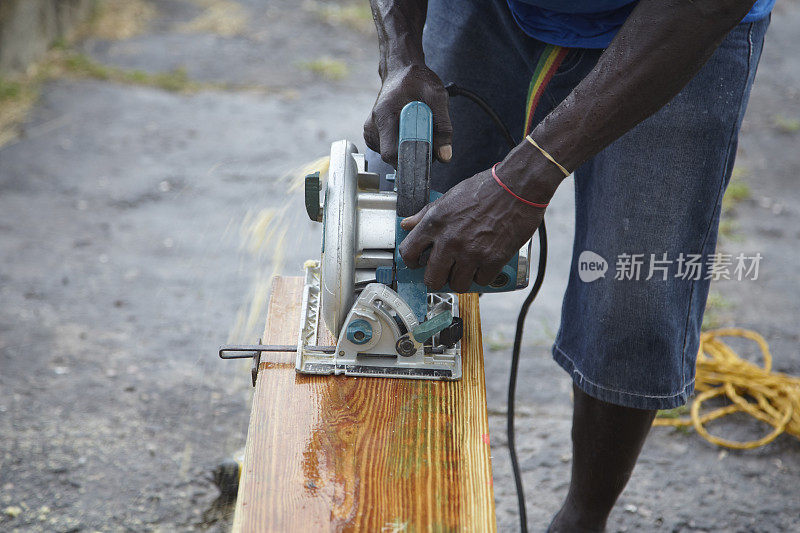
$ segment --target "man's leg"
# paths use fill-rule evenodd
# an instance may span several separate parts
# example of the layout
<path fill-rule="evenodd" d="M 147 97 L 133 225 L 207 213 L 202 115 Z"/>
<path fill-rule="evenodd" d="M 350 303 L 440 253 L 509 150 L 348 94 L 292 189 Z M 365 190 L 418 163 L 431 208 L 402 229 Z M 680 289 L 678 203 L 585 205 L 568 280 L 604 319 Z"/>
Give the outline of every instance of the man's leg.
<path fill-rule="evenodd" d="M 675 99 L 576 171 L 576 230 L 570 279 L 563 304 L 561 328 L 553 350 L 555 360 L 572 375 L 575 385 L 572 480 L 566 501 L 551 525 L 552 531 L 601 531 L 616 500 L 628 480 L 656 410 L 681 406 L 692 392 L 700 328 L 709 282 L 705 277 L 709 258 L 715 250 L 721 200 L 733 167 L 739 129 L 760 54 L 767 22 L 763 21 L 736 27 L 701 71 Z M 581 281 L 579 271 L 582 252 L 599 253 L 609 264 L 605 277 Z M 701 256 L 702 275 L 687 277 L 680 267 L 680 254 Z"/>
<path fill-rule="evenodd" d="M 551 532 L 577 532 L 602 530 L 613 506 L 629 479 L 656 412 L 655 410 L 643 410 L 615 405 L 593 398 L 573 384 L 574 403 L 572 437 L 573 443 L 572 479 L 566 500 L 550 527 Z"/>

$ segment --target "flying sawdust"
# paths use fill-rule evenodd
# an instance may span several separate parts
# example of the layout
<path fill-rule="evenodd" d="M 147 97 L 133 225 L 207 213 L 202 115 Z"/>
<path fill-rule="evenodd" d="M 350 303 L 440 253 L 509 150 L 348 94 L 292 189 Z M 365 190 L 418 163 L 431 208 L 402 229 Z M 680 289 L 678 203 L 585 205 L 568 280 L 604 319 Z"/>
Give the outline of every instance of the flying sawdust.
<path fill-rule="evenodd" d="M 254 275 L 249 299 L 239 310 L 228 338 L 228 343 L 252 343 L 262 335 L 266 318 L 266 312 L 273 277 L 280 274 L 284 268 L 288 233 L 290 229 L 297 226 L 298 218 L 306 216 L 304 212 L 299 212 L 288 202 L 282 207 L 248 211 L 241 222 L 239 234 L 240 242 L 240 250 L 245 256 L 255 260 L 258 266 Z M 330 161 L 328 157 L 323 157 L 308 163 L 286 175 L 284 179 L 287 183 L 287 190 L 290 194 L 302 189 L 306 175 L 318 171 L 323 182 L 327 175 Z"/>

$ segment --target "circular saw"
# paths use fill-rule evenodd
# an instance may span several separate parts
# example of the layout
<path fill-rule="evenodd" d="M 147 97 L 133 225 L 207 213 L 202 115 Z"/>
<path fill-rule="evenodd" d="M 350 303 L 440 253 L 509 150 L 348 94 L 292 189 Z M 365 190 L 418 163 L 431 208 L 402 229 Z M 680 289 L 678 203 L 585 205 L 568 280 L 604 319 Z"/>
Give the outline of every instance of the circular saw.
<path fill-rule="evenodd" d="M 421 379 L 459 379 L 461 375 L 460 341 L 463 334 L 463 324 L 458 312 L 458 297 L 446 287 L 438 292 L 429 292 L 423 281 L 424 269 L 408 269 L 397 250 L 408 233 L 400 227 L 400 220 L 415 213 L 442 195 L 430 189 L 432 150 L 432 112 L 423 102 L 411 102 L 401 111 L 397 172 L 386 177 L 382 188 L 380 176 L 368 171 L 365 159 L 351 142 L 343 140 L 332 143 L 327 179 L 322 183 L 318 172 L 305 177 L 305 203 L 309 218 L 323 224 L 321 259 L 306 263 L 305 280 L 296 369 L 303 373 L 416 378 Z M 528 282 L 530 246 L 529 242 L 504 268 L 489 286 L 470 286 L 469 292 L 506 292 L 526 287 Z M 319 317 L 337 340 L 335 350 L 319 350 L 317 344 Z"/>

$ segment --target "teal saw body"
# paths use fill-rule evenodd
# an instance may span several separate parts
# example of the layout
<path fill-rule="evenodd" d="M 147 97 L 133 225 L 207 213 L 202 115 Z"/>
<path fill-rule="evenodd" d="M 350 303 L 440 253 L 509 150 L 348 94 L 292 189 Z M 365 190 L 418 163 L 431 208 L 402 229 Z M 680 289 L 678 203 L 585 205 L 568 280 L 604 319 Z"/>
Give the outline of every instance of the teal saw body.
<path fill-rule="evenodd" d="M 424 269 L 408 269 L 399 253 L 399 246 L 408 233 L 399 225 L 402 219 L 417 213 L 428 203 L 437 200 L 442 194 L 430 190 L 430 179 L 432 155 L 432 134 L 433 118 L 429 107 L 421 102 L 411 102 L 405 106 L 401 113 L 398 149 L 398 165 L 395 180 L 395 187 L 397 194 L 397 211 L 394 282 L 398 292 L 422 320 L 427 310 L 425 308 L 427 289 L 423 282 Z M 524 251 L 513 257 L 491 284 L 487 286 L 473 284 L 467 292 L 503 292 L 512 291 L 527 286 L 528 278 L 528 261 L 530 245 L 527 245 Z M 450 292 L 449 287 L 444 287 L 441 292 Z M 519 265 L 522 258 L 523 265 Z"/>

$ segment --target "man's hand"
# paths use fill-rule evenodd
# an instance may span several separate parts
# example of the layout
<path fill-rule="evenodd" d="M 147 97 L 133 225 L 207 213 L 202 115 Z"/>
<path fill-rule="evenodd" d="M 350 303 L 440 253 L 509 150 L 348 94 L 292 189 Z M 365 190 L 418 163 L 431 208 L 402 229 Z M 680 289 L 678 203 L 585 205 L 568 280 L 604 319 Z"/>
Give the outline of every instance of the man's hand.
<path fill-rule="evenodd" d="M 481 285 L 488 285 L 500 272 L 502 268 L 531 237 L 540 224 L 545 210 L 529 206 L 512 197 L 495 182 L 489 169 L 458 184 L 438 200 L 428 205 L 415 215 L 402 220 L 402 228 L 412 230 L 400 245 L 400 253 L 409 268 L 419 268 L 424 251 L 432 246 L 424 277 L 425 284 L 433 290 L 438 290 L 448 282 L 453 291 L 465 292 L 473 281 Z"/>
<path fill-rule="evenodd" d="M 396 167 L 397 161 L 399 118 L 402 108 L 411 101 L 419 100 L 425 103 L 431 108 L 433 115 L 433 142 L 435 155 L 441 162 L 449 162 L 452 155 L 452 127 L 449 114 L 447 93 L 440 78 L 431 70 L 423 64 L 413 64 L 387 72 L 372 111 L 364 126 L 364 136 L 367 146 L 374 151 L 380 153 L 383 160 Z"/>
<path fill-rule="evenodd" d="M 399 117 L 403 107 L 410 102 L 417 100 L 426 103 L 433 112 L 433 145 L 435 158 L 448 163 L 452 156 L 452 127 L 449 115 L 448 96 L 440 78 L 426 66 L 422 43 L 422 34 L 427 12 L 427 0 L 369 0 L 376 26 L 380 53 L 379 74 L 382 81 L 382 86 L 370 116 L 364 124 L 364 136 L 367 146 L 374 151 L 380 153 L 383 160 L 397 168 L 397 148 L 399 128 Z"/>

